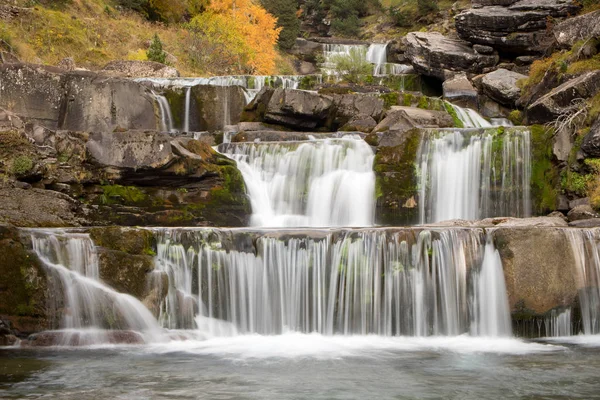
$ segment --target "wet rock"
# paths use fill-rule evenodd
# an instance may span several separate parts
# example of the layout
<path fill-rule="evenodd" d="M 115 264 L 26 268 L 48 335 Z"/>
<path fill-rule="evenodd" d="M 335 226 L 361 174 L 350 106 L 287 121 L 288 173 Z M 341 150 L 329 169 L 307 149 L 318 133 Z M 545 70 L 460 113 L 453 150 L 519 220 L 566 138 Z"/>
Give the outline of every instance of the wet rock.
<path fill-rule="evenodd" d="M 525 53 L 541 53 L 548 47 L 547 34 L 547 24 L 549 18 L 563 18 L 575 14 L 579 8 L 576 2 L 569 0 L 523 0 L 515 2 L 487 2 L 479 3 L 480 8 L 474 8 L 455 16 L 456 28 L 458 33 L 461 38 L 473 43 L 492 46 L 497 49 L 507 52 L 520 54 Z M 491 6 L 487 3 L 496 3 Z"/>
<path fill-rule="evenodd" d="M 377 123 L 371 116 L 367 115 L 357 115 L 349 120 L 341 129 L 343 131 L 355 131 L 367 133 L 371 132 L 376 127 Z"/>
<path fill-rule="evenodd" d="M 478 92 L 466 75 L 467 74 L 457 74 L 452 78 L 443 82 L 443 95 L 445 99 L 457 105 L 474 109 L 477 109 L 478 97 Z"/>
<path fill-rule="evenodd" d="M 564 221 L 568 223 L 568 219 L 562 212 L 558 211 L 554 211 L 547 216 L 548 217 L 555 218 L 559 218 Z"/>
<path fill-rule="evenodd" d="M 209 131 L 211 132 L 223 130 L 226 126 L 238 124 L 246 103 L 246 96 L 243 88 L 239 86 L 224 86 L 196 85 L 191 88 L 191 104 L 190 131 L 194 132 Z M 185 97 L 185 93 L 180 94 L 182 101 Z M 179 110 L 184 113 L 186 109 Z M 183 113 L 181 119 L 183 122 Z"/>
<path fill-rule="evenodd" d="M 570 210 L 567 215 L 570 222 L 581 220 L 591 219 L 596 218 L 600 218 L 600 215 L 594 211 L 590 205 L 578 205 Z"/>
<path fill-rule="evenodd" d="M 384 112 L 384 100 L 376 96 L 361 94 L 348 94 L 344 95 L 333 95 L 334 115 L 335 113 L 334 122 L 336 126 L 343 126 L 349 123 L 349 121 L 353 120 L 357 121 L 369 117 L 376 122 L 380 120 Z"/>
<path fill-rule="evenodd" d="M 444 80 L 448 77 L 448 71 L 480 73 L 486 68 L 493 67 L 497 63 L 499 59 L 497 55 L 485 55 L 477 53 L 472 47 L 470 42 L 448 38 L 437 32 L 411 32 L 405 38 L 406 48 L 407 46 L 406 55 L 417 72 L 429 76 Z"/>
<path fill-rule="evenodd" d="M 600 24 L 597 22 L 600 21 L 600 10 L 581 15 L 562 22 L 553 26 L 553 34 L 559 46 L 565 48 L 570 48 L 577 42 L 582 40 L 584 41 L 593 38 L 600 39 Z"/>
<path fill-rule="evenodd" d="M 168 135 L 155 132 L 131 131 L 124 132 L 104 133 L 106 132 L 93 133 L 86 145 L 89 154 L 95 162 L 104 166 L 110 166 L 124 168 L 140 169 L 147 168 L 161 168 L 168 164 L 173 158 L 173 154 L 171 149 L 170 138 Z"/>
<path fill-rule="evenodd" d="M 452 118 L 447 112 L 439 111 L 427 110 L 411 107 L 397 106 L 393 106 L 386 114 L 385 118 L 375 127 L 374 132 L 380 132 L 389 130 L 392 131 L 406 131 L 416 127 L 423 128 L 430 128 L 437 127 L 442 128 L 455 126 Z"/>
<path fill-rule="evenodd" d="M 591 128 L 588 134 L 584 138 L 581 146 L 581 150 L 586 154 L 592 157 L 600 157 L 600 118 L 598 118 Z"/>
<path fill-rule="evenodd" d="M 304 130 L 313 129 L 320 126 L 324 126 L 334 102 L 331 97 L 320 95 L 310 92 L 291 89 L 275 89 L 266 107 L 264 118 L 266 122 L 284 125 L 295 129 Z"/>
<path fill-rule="evenodd" d="M 600 227 L 600 218 L 593 218 L 589 219 L 577 220 L 569 222 L 569 226 L 571 227 L 580 228 L 596 228 Z"/>
<path fill-rule="evenodd" d="M 345 132 L 294 132 L 282 131 L 263 130 L 259 131 L 243 131 L 236 135 L 232 139 L 232 143 L 264 141 L 266 142 L 279 141 L 302 141 L 311 140 L 311 138 L 323 139 L 326 138 L 336 138 L 342 136 Z M 226 152 L 227 144 L 219 145 L 219 151 Z"/>
<path fill-rule="evenodd" d="M 478 8 L 478 7 L 489 6 L 508 6 L 513 4 L 519 1 L 520 0 L 473 0 L 472 3 L 473 7 Z"/>
<path fill-rule="evenodd" d="M 586 198 L 574 199 L 576 200 L 569 201 L 569 207 L 570 209 L 574 208 L 578 206 L 590 206 L 590 200 L 587 196 Z"/>
<path fill-rule="evenodd" d="M 512 228 L 499 228 L 492 233 L 495 245 L 501 255 L 510 307 L 513 313 L 513 319 L 525 319 L 532 314 L 542 314 L 556 307 L 573 305 L 578 295 L 574 272 L 570 266 L 574 265 L 574 260 L 570 244 L 562 228 L 537 228 Z"/>
<path fill-rule="evenodd" d="M 144 78 L 148 77 L 159 78 L 175 78 L 180 76 L 179 72 L 174 68 L 157 62 L 149 61 L 131 61 L 120 60 L 116 61 L 111 61 L 100 70 L 107 75 L 120 77 L 135 78 Z"/>
<path fill-rule="evenodd" d="M 71 346 L 87 346 L 95 344 L 143 344 L 144 340 L 140 333 L 132 331 L 108 330 L 104 331 L 89 332 L 83 331 L 49 331 L 37 333 L 28 337 L 27 346 L 32 347 Z"/>
<path fill-rule="evenodd" d="M 527 119 L 529 124 L 543 124 L 554 120 L 560 116 L 568 108 L 574 106 L 573 102 L 579 99 L 584 99 L 591 98 L 600 91 L 600 71 L 591 71 L 568 81 L 553 89 L 548 93 L 540 98 L 528 107 L 527 112 Z"/>
<path fill-rule="evenodd" d="M 513 107 L 521 94 L 521 90 L 518 85 L 519 80 L 527 79 L 527 76 L 511 71 L 504 69 L 499 69 L 495 71 L 487 74 L 485 74 L 481 82 L 484 93 L 494 100 L 509 107 Z"/>

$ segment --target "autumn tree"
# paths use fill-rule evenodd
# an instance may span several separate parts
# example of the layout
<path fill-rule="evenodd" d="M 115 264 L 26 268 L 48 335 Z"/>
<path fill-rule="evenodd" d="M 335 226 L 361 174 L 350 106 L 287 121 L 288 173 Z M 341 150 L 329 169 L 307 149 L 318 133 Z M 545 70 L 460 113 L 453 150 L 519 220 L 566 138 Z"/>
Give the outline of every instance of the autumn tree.
<path fill-rule="evenodd" d="M 194 17 L 188 27 L 191 32 L 191 41 L 190 52 L 193 59 L 199 66 L 206 65 L 214 72 L 220 73 L 227 72 L 234 72 L 258 74 L 272 74 L 275 69 L 275 59 L 277 55 L 275 48 L 281 29 L 276 27 L 276 19 L 263 8 L 250 0 L 213 0 L 204 13 Z"/>

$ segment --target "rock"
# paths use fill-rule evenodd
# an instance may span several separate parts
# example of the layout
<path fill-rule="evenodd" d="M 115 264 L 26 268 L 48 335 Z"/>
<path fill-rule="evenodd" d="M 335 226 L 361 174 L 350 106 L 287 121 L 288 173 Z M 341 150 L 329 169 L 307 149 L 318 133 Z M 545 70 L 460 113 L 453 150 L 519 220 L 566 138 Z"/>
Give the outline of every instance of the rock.
<path fill-rule="evenodd" d="M 316 74 L 318 70 L 315 64 L 309 62 L 298 60 L 295 64 L 296 71 L 301 75 L 309 75 Z"/>
<path fill-rule="evenodd" d="M 374 118 L 368 115 L 358 115 L 353 117 L 343 126 L 341 128 L 342 131 L 355 131 L 367 133 L 371 132 L 376 127 L 377 123 Z"/>
<path fill-rule="evenodd" d="M 26 189 L 13 188 L 0 185 L 0 223 L 7 223 L 22 227 L 58 227 L 77 226 L 81 225 L 84 221 L 80 216 L 85 213 L 82 206 L 75 200 L 68 196 L 58 192 L 39 189 Z"/>
<path fill-rule="evenodd" d="M 590 200 L 587 196 L 586 198 L 574 199 L 576 200 L 569 201 L 569 209 L 572 209 L 578 206 L 590 206 Z"/>
<path fill-rule="evenodd" d="M 250 131 L 269 131 L 273 129 L 273 127 L 263 123 L 259 122 L 240 122 L 238 126 L 239 126 L 239 131 L 249 132 Z"/>
<path fill-rule="evenodd" d="M 168 135 L 154 132 L 132 131 L 122 132 L 117 132 L 111 133 L 101 132 L 92 134 L 86 146 L 90 156 L 95 162 L 101 165 L 122 168 L 140 169 L 149 168 L 160 168 L 166 165 L 172 160 L 173 156 L 171 150 L 170 139 Z"/>
<path fill-rule="evenodd" d="M 59 126 L 62 129 L 82 131 L 113 132 L 116 128 L 125 129 L 156 129 L 158 124 L 155 108 L 155 99 L 148 87 L 128 79 L 108 78 L 91 72 L 75 72 L 64 76 L 64 85 L 65 97 L 61 112 Z"/>
<path fill-rule="evenodd" d="M 224 86 L 196 85 L 191 88 L 192 115 L 190 119 L 190 131 L 194 132 L 207 131 L 212 132 L 222 130 L 225 126 L 238 124 L 246 103 L 246 97 L 244 89 L 239 86 Z M 184 92 L 180 95 L 185 97 Z M 182 110 L 184 114 L 185 109 Z"/>
<path fill-rule="evenodd" d="M 73 57 L 66 57 L 59 61 L 57 65 L 57 67 L 62 69 L 66 71 L 73 71 L 76 69 L 76 65 L 74 60 Z"/>
<path fill-rule="evenodd" d="M 423 128 L 431 128 L 436 127 L 440 128 L 453 127 L 454 123 L 453 119 L 447 112 L 427 110 L 411 107 L 397 106 L 393 106 L 386 114 L 385 118 L 375 127 L 374 132 L 380 132 L 388 130 L 393 131 L 406 131 L 416 127 Z M 384 146 L 390 146 L 391 144 L 383 140 Z"/>
<path fill-rule="evenodd" d="M 342 126 L 348 124 L 348 121 L 364 119 L 364 117 L 369 117 L 376 122 L 380 120 L 384 112 L 384 100 L 376 96 L 361 94 L 347 94 L 343 95 L 333 95 L 334 113 L 335 114 L 334 123 L 338 126 Z M 356 118 L 360 116 L 362 118 Z"/>
<path fill-rule="evenodd" d="M 527 227 L 531 228 L 536 227 L 567 227 L 567 224 L 564 217 L 549 216 L 543 217 L 522 218 L 502 217 L 485 219 L 474 223 L 472 226 L 479 226 L 483 227 L 487 226 L 491 226 L 519 228 Z"/>
<path fill-rule="evenodd" d="M 137 78 L 176 78 L 180 76 L 179 72 L 174 68 L 157 62 L 149 61 L 130 61 L 121 60 L 117 61 L 111 61 L 100 70 L 107 75 L 118 77 Z"/>
<path fill-rule="evenodd" d="M 525 66 L 530 65 L 535 61 L 539 59 L 539 57 L 533 56 L 519 56 L 515 58 L 515 64 L 518 66 Z"/>
<path fill-rule="evenodd" d="M 577 41 L 585 41 L 592 38 L 600 39 L 600 24 L 597 22 L 600 21 L 600 10 L 581 15 L 555 25 L 552 30 L 557 43 L 560 47 L 570 49 Z"/>
<path fill-rule="evenodd" d="M 520 96 L 521 90 L 517 83 L 521 80 L 529 78 L 524 75 L 504 69 L 498 69 L 496 71 L 486 74 L 481 81 L 484 93 L 494 100 L 509 107 L 513 107 Z"/>
<path fill-rule="evenodd" d="M 311 63 L 315 63 L 319 57 L 323 55 L 323 44 L 301 38 L 296 38 L 296 41 L 294 45 L 288 52 L 301 60 L 307 62 Z"/>
<path fill-rule="evenodd" d="M 143 336 L 138 332 L 122 330 L 109 330 L 103 331 L 100 335 L 93 332 L 87 332 L 82 330 L 73 332 L 65 331 L 49 331 L 37 333 L 28 337 L 27 346 L 34 347 L 69 346 L 84 346 L 101 343 L 108 344 L 144 344 Z"/>
<path fill-rule="evenodd" d="M 9 52 L 4 51 L 0 51 L 0 64 L 13 64 L 20 63 L 19 59 L 13 54 Z"/>
<path fill-rule="evenodd" d="M 577 106 L 572 103 L 580 99 L 584 99 L 591 98 L 600 91 L 600 70 L 595 70 L 584 74 L 576 78 L 572 79 L 553 89 L 548 93 L 540 98 L 528 107 L 527 112 L 527 119 L 529 124 L 543 124 L 554 120 L 564 113 L 566 108 Z"/>
<path fill-rule="evenodd" d="M 479 7 L 488 6 L 507 6 L 511 5 L 515 3 L 520 0 L 472 0 L 472 4 L 475 8 Z"/>
<path fill-rule="evenodd" d="M 587 155 L 593 157 L 600 157 L 600 118 L 597 118 L 596 122 L 594 123 L 589 132 L 584 138 L 581 146 L 581 150 Z"/>
<path fill-rule="evenodd" d="M 519 228 L 497 228 L 492 234 L 495 245 L 501 256 L 510 308 L 513 313 L 513 320 L 526 319 L 536 314 L 543 314 L 554 308 L 562 306 L 572 306 L 578 297 L 578 289 L 575 280 L 575 274 L 572 268 L 575 262 L 571 247 L 563 229 L 551 227 Z"/>
<path fill-rule="evenodd" d="M 277 130 L 279 131 L 267 130 L 262 130 L 258 131 L 244 131 L 239 133 L 232 138 L 232 143 L 265 141 L 263 142 L 296 141 L 302 141 L 311 140 L 311 138 L 323 139 L 328 138 L 337 138 L 343 136 L 344 132 L 292 132 Z M 227 152 L 227 144 L 223 144 L 219 146 L 219 152 Z"/>
<path fill-rule="evenodd" d="M 23 242 L 19 233 L 13 226 L 0 223 L 0 283 L 0 315 L 2 315 L 2 322 L 0 326 L 0 346 L 2 345 L 1 341 L 5 341 L 5 345 L 11 345 L 14 340 L 13 335 L 23 336 L 50 327 L 50 317 L 47 311 L 46 304 L 49 299 L 48 284 L 48 279 L 43 267 L 30 253 L 27 247 Z M 43 209 L 44 205 L 41 203 L 36 205 Z"/>
<path fill-rule="evenodd" d="M 275 89 L 267 105 L 264 117 L 266 122 L 278 124 L 302 130 L 313 129 L 324 125 L 329 115 L 329 113 L 333 105 L 333 101 L 331 97 L 319 95 L 315 93 L 291 89 Z"/>
<path fill-rule="evenodd" d="M 443 95 L 445 99 L 457 105 L 474 109 L 478 109 L 478 91 L 469 80 L 465 74 L 457 74 L 452 78 L 443 82 Z"/>
<path fill-rule="evenodd" d="M 580 7 L 573 1 L 569 0 L 523 0 L 515 2 L 501 2 L 505 4 L 488 5 L 478 8 L 474 8 L 455 16 L 456 27 L 459 37 L 473 43 L 491 46 L 502 51 L 521 55 L 525 53 L 541 53 L 548 47 L 547 36 L 547 26 L 549 18 L 563 18 L 575 14 Z"/>
<path fill-rule="evenodd" d="M 568 222 L 568 219 L 562 212 L 558 211 L 554 211 L 547 216 L 547 217 L 552 218 L 558 218 L 565 222 Z"/>
<path fill-rule="evenodd" d="M 485 68 L 492 67 L 497 63 L 499 59 L 497 55 L 486 55 L 480 54 L 474 51 L 469 42 L 448 38 L 437 32 L 411 32 L 405 38 L 405 42 L 407 47 L 406 55 L 417 72 L 443 80 L 447 77 L 447 71 L 478 73 L 482 72 Z"/>
<path fill-rule="evenodd" d="M 570 222 L 581 220 L 596 218 L 600 218 L 600 216 L 588 205 L 580 205 L 575 207 L 568 212 L 567 216 Z"/>
<path fill-rule="evenodd" d="M 592 219 L 577 220 L 569 222 L 569 226 L 571 227 L 580 228 L 596 228 L 600 227 L 600 218 L 590 218 Z"/>
<path fill-rule="evenodd" d="M 477 53 L 482 54 L 489 55 L 494 54 L 495 51 L 493 47 L 489 46 L 482 45 L 478 44 L 474 44 L 476 45 L 473 45 L 473 48 Z"/>
<path fill-rule="evenodd" d="M 569 202 L 568 198 L 564 195 L 558 195 L 558 199 L 556 209 L 559 211 L 567 212 L 572 208 L 569 206 Z"/>

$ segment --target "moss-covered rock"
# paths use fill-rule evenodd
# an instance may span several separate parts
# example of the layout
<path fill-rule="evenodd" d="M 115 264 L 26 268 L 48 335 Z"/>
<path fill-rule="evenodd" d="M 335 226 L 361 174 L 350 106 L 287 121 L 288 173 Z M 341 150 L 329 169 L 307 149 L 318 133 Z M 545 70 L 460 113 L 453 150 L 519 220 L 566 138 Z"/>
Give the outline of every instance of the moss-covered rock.
<path fill-rule="evenodd" d="M 414 129 L 407 132 L 399 133 L 395 146 L 380 146 L 375 157 L 374 166 L 376 177 L 377 214 L 376 223 L 383 225 L 396 225 L 411 224 L 418 221 L 418 212 L 417 197 L 418 193 L 416 167 L 416 160 L 420 143 L 421 135 L 419 129 Z M 393 133 L 388 131 L 388 135 Z"/>
<path fill-rule="evenodd" d="M 532 153 L 531 168 L 532 184 L 531 188 L 532 192 L 532 202 L 534 214 L 541 215 L 545 214 L 556 209 L 560 178 L 560 174 L 557 166 L 554 161 L 553 150 L 553 141 L 554 131 L 547 127 L 539 125 L 535 125 L 531 127 L 531 149 Z"/>
<path fill-rule="evenodd" d="M 30 253 L 20 237 L 18 232 L 14 227 L 7 225 L 0 225 L 0 319 L 10 322 L 12 328 L 17 334 L 25 336 L 33 332 L 49 328 L 51 323 L 46 304 L 49 297 L 48 288 L 48 281 L 43 268 L 34 255 Z"/>

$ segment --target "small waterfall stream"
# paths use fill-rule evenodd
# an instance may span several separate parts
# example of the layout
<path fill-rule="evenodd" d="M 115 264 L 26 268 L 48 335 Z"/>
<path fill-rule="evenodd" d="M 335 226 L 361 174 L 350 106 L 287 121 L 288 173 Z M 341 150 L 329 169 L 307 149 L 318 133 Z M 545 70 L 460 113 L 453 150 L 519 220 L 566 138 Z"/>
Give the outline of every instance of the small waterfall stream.
<path fill-rule="evenodd" d="M 224 148 L 224 153 L 237 161 L 244 178 L 253 209 L 251 225 L 267 227 L 305 227 L 370 226 L 374 224 L 375 202 L 375 176 L 372 168 L 374 157 L 374 153 L 368 144 L 359 138 L 347 137 L 340 139 L 311 140 L 306 142 L 248 143 L 231 144 Z"/>

